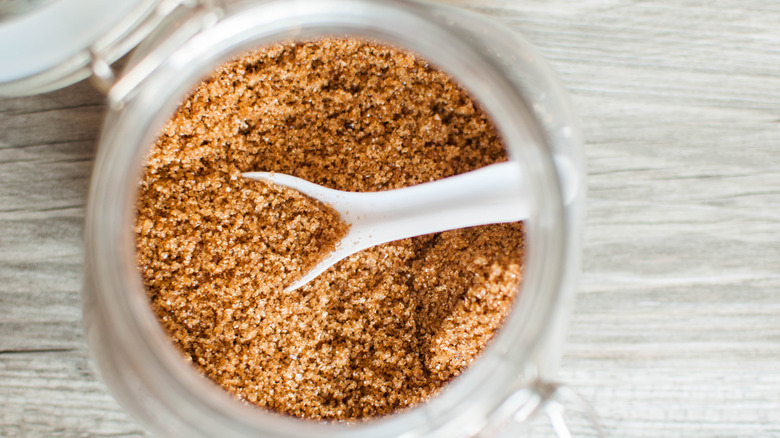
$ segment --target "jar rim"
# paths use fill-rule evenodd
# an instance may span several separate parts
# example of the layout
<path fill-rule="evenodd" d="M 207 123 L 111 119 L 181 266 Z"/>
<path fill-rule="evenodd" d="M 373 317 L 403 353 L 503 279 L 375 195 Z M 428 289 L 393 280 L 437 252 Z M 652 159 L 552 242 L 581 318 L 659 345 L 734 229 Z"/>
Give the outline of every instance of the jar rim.
<path fill-rule="evenodd" d="M 303 0 L 246 3 L 227 9 L 223 19 L 182 44 L 144 80 L 121 111 L 111 110 L 105 123 L 91 185 L 86 232 L 86 254 L 91 288 L 100 310 L 115 327 L 121 348 L 145 353 L 135 366 L 143 368 L 144 385 L 169 385 L 168 405 L 184 422 L 196 422 L 204 433 L 216 426 L 220 430 L 228 421 L 236 434 L 276 433 L 280 436 L 349 436 L 369 433 L 374 437 L 423 434 L 457 426 L 458 432 L 479 426 L 497 405 L 515 390 L 506 379 L 515 380 L 520 371 L 533 374 L 531 359 L 549 327 L 559 299 L 568 239 L 564 210 L 551 152 L 541 124 L 515 85 L 504 76 L 499 61 L 476 42 L 442 24 L 442 17 L 431 12 L 430 6 L 394 1 L 380 3 L 367 0 Z M 523 284 L 511 315 L 481 357 L 437 396 L 423 404 L 386 417 L 351 425 L 310 423 L 242 405 L 204 379 L 180 357 L 153 314 L 135 264 L 135 246 L 132 233 L 137 183 L 146 152 L 162 126 L 189 89 L 218 65 L 247 50 L 283 40 L 307 40 L 324 35 L 348 35 L 398 46 L 418 54 L 453 77 L 484 107 L 505 139 L 511 159 L 519 160 L 532 183 L 532 217 L 526 222 L 527 252 Z M 474 400 L 479 388 L 494 388 L 490 402 L 477 409 L 465 410 L 463 400 Z M 217 417 L 205 419 L 196 412 L 214 412 Z M 459 16 L 463 11 L 451 9 L 449 13 Z M 172 400 L 189 405 L 183 408 Z"/>

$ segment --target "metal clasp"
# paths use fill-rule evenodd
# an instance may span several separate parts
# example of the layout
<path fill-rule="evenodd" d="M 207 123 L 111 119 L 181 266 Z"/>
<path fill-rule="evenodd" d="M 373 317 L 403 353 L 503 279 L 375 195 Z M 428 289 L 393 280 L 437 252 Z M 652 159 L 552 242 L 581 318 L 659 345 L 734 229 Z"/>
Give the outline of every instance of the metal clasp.
<path fill-rule="evenodd" d="M 162 0 L 153 12 L 128 35 L 122 38 L 123 44 L 135 46 L 145 37 L 160 26 L 180 8 L 186 8 L 187 12 L 181 12 L 187 16 L 187 21 L 170 34 L 164 41 L 154 47 L 149 53 L 119 78 L 108 60 L 113 58 L 103 55 L 116 49 L 116 47 L 102 47 L 99 42 L 90 48 L 90 69 L 92 74 L 90 80 L 96 88 L 107 95 L 109 106 L 113 109 L 121 109 L 134 90 L 162 63 L 173 50 L 197 33 L 216 24 L 223 15 L 222 4 L 217 0 Z"/>
<path fill-rule="evenodd" d="M 572 414 L 576 413 L 585 419 L 587 429 L 591 430 L 593 436 L 600 438 L 606 438 L 606 434 L 594 409 L 586 400 L 570 387 L 559 383 L 536 380 L 526 387 L 519 390 L 502 403 L 493 414 L 500 418 L 505 418 L 509 421 L 496 423 L 480 432 L 479 437 L 491 437 L 495 436 L 512 421 L 521 424 L 526 424 L 534 417 L 539 414 L 546 415 L 557 438 L 575 438 L 572 429 Z"/>
<path fill-rule="evenodd" d="M 115 73 L 109 62 L 98 54 L 92 49 L 90 49 L 90 55 L 91 59 L 89 67 L 91 71 L 90 82 L 101 92 L 105 94 L 108 92 L 115 82 Z"/>

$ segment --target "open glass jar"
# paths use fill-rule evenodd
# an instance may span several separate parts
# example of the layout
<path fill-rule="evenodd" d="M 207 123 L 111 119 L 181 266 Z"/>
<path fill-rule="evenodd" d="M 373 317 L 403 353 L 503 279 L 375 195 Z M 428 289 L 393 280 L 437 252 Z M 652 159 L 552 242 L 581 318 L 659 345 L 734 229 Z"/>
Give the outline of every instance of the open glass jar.
<path fill-rule="evenodd" d="M 585 187 L 580 137 L 565 93 L 537 51 L 514 32 L 485 17 L 467 11 L 438 4 L 402 1 L 340 0 L 251 1 L 225 6 L 206 2 L 187 4 L 163 1 L 145 18 L 157 28 L 135 52 L 124 72 L 116 80 L 105 59 L 93 57 L 88 70 L 107 93 L 110 106 L 101 138 L 90 191 L 86 229 L 86 282 L 84 290 L 84 315 L 90 348 L 108 386 L 120 403 L 151 430 L 161 436 L 376 437 L 441 437 L 494 436 L 508 420 L 522 420 L 556 397 L 553 381 L 562 342 L 562 332 L 579 272 Z M 474 97 L 492 118 L 507 146 L 509 158 L 518 164 L 529 188 L 530 217 L 525 221 L 526 251 L 523 282 L 512 312 L 480 358 L 430 402 L 387 417 L 355 424 L 321 423 L 293 419 L 241 404 L 205 379 L 179 356 L 153 313 L 136 266 L 133 226 L 136 191 L 144 158 L 159 131 L 192 86 L 224 62 L 248 50 L 281 41 L 306 40 L 335 35 L 370 39 L 415 52 L 448 73 Z"/>

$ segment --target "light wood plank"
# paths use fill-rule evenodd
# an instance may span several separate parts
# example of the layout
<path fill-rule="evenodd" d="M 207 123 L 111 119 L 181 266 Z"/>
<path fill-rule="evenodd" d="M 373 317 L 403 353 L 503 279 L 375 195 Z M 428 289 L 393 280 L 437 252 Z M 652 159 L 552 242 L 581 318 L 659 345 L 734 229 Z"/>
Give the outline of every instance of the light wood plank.
<path fill-rule="evenodd" d="M 596 408 L 614 437 L 771 437 L 780 435 L 780 152 L 780 2 L 769 0 L 656 0 L 587 0 L 579 1 L 447 0 L 495 16 L 525 34 L 551 62 L 571 94 L 587 141 L 589 192 L 583 279 L 565 350 L 561 379 L 577 388 Z M 89 367 L 80 322 L 81 236 L 87 183 L 103 110 L 101 96 L 86 84 L 32 98 L 0 100 L 0 309 L 0 436 L 142 436 L 141 427 L 116 405 Z"/>

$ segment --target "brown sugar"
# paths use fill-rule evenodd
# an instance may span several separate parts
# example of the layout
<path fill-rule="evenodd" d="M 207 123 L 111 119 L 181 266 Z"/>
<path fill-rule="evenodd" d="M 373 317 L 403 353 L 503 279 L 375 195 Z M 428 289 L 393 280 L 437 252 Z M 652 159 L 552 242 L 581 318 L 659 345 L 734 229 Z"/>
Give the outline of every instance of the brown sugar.
<path fill-rule="evenodd" d="M 506 159 L 503 144 L 489 118 L 452 79 L 409 52 L 359 40 L 330 38 L 314 42 L 282 44 L 259 50 L 224 65 L 197 87 L 172 117 L 151 150 L 140 185 L 136 224 L 138 265 L 153 308 L 178 348 L 202 373 L 242 400 L 274 411 L 309 419 L 354 420 L 389 414 L 425 401 L 460 373 L 481 353 L 510 310 L 522 274 L 523 228 L 521 223 L 488 225 L 416 237 L 380 245 L 350 256 L 299 290 L 285 293 L 284 288 L 321 259 L 347 230 L 332 209 L 289 189 L 241 178 L 245 171 L 273 171 L 292 175 L 339 190 L 378 191 L 414 185 L 473 170 Z"/>

